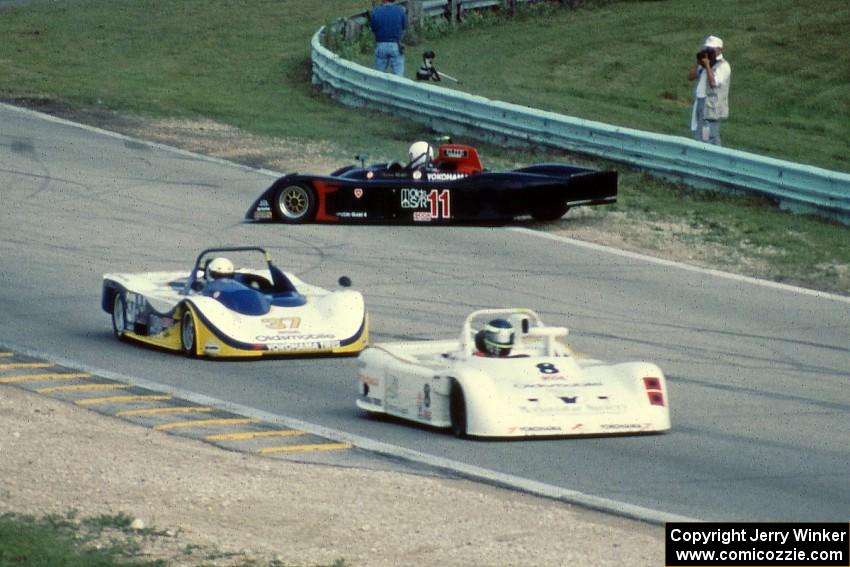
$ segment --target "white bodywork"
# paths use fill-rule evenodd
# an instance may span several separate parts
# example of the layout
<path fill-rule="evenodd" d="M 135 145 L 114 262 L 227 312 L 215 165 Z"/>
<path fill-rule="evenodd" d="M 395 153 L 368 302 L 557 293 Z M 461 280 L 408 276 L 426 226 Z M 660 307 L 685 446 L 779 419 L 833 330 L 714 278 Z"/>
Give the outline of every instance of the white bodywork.
<path fill-rule="evenodd" d="M 191 291 L 185 294 L 186 272 L 178 272 L 118 273 L 104 274 L 105 285 L 122 291 L 126 304 L 126 328 L 130 337 L 170 348 L 179 348 L 178 333 L 168 333 L 168 325 L 179 328 L 181 316 L 189 306 L 198 319 L 198 354 L 209 356 L 237 356 L 258 351 L 268 354 L 344 352 L 353 339 L 358 343 L 367 336 L 364 301 L 360 292 L 349 290 L 331 291 L 308 284 L 291 274 L 285 274 L 306 301 L 302 306 L 272 306 L 268 312 L 260 315 L 248 315 L 229 309 L 215 298 Z M 147 329 L 147 336 L 132 333 L 136 319 L 142 317 L 148 321 L 161 321 L 162 329 Z M 237 274 L 253 274 L 271 282 L 269 270 L 239 270 Z M 361 344 L 354 352 L 366 345 Z"/>
<path fill-rule="evenodd" d="M 598 360 L 577 357 L 561 339 L 568 334 L 566 328 L 544 326 L 537 314 L 527 308 L 474 311 L 466 320 L 459 340 L 382 343 L 368 348 L 359 355 L 360 362 L 357 406 L 369 412 L 384 413 L 440 428 L 452 427 L 457 434 L 484 437 L 564 436 L 658 432 L 671 428 L 665 377 L 655 364 L 644 362 L 608 364 Z M 496 317 L 508 319 L 516 331 L 516 344 L 509 358 L 494 358 L 477 355 L 474 343 L 475 323 Z M 451 407 L 452 390 L 459 386 L 463 393 L 465 424 L 460 424 Z"/>

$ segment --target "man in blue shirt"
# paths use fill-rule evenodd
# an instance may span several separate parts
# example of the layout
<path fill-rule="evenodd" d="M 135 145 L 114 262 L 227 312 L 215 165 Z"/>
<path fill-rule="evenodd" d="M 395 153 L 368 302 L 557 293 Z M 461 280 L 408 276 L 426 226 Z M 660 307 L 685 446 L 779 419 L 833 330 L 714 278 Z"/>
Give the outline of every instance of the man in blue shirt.
<path fill-rule="evenodd" d="M 401 45 L 401 41 L 405 31 L 407 23 L 406 12 L 401 6 L 394 4 L 395 0 L 383 0 L 382 4 L 374 9 L 371 15 L 370 24 L 376 40 L 375 55 L 375 68 L 380 71 L 389 71 L 401 77 L 404 73 L 404 57 Z"/>

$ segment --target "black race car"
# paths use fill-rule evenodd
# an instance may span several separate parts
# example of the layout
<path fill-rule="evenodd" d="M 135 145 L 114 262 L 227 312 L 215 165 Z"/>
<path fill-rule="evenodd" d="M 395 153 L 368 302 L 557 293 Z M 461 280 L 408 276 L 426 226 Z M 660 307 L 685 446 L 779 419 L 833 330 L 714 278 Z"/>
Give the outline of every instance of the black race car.
<path fill-rule="evenodd" d="M 247 220 L 292 223 L 310 222 L 435 223 L 494 221 L 507 221 L 529 215 L 538 221 L 551 221 L 559 218 L 574 206 L 610 204 L 616 202 L 618 182 L 617 171 L 600 171 L 563 164 L 545 164 L 498 172 L 485 170 L 475 149 L 469 146 L 449 143 L 439 146 L 436 158 L 427 142 L 418 142 L 411 146 L 408 164 L 388 163 L 344 167 L 327 176 L 292 174 L 280 178 L 255 201 L 246 214 Z"/>

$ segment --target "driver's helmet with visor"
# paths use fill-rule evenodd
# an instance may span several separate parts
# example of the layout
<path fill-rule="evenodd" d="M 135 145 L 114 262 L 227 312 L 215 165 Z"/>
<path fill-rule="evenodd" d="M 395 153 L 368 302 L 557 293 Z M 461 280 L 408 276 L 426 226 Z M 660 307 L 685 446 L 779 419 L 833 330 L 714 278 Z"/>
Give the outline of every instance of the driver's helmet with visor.
<path fill-rule="evenodd" d="M 427 141 L 417 141 L 410 146 L 408 152 L 408 163 L 410 168 L 420 167 L 429 165 L 433 159 L 434 155 L 433 148 Z"/>
<path fill-rule="evenodd" d="M 207 264 L 206 275 L 208 280 L 215 280 L 225 278 L 232 278 L 235 272 L 234 264 L 229 259 L 222 257 L 217 257 L 210 261 L 208 265 Z"/>
<path fill-rule="evenodd" d="M 510 322 L 504 319 L 493 319 L 484 328 L 484 334 L 483 341 L 486 353 L 492 356 L 503 357 L 509 356 L 515 343 L 515 332 Z"/>

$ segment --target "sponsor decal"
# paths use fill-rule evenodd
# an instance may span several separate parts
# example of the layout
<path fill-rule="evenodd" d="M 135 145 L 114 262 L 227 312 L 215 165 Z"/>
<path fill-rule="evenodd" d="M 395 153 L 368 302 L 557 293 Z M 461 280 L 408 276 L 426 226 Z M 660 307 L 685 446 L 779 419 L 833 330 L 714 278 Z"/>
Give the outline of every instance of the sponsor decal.
<path fill-rule="evenodd" d="M 449 158 L 453 158 L 457 159 L 466 158 L 468 155 L 468 151 L 464 149 L 452 148 L 446 148 L 444 151 L 445 156 Z"/>
<path fill-rule="evenodd" d="M 428 172 L 427 175 L 427 181 L 452 181 L 460 179 L 467 177 L 467 174 L 461 173 L 432 172 Z"/>
<path fill-rule="evenodd" d="M 269 202 L 264 199 L 259 202 L 255 210 L 254 215 L 254 220 L 269 219 L 273 217 Z"/>
<path fill-rule="evenodd" d="M 397 377 L 393 376 L 388 379 L 385 391 L 386 398 L 391 398 L 393 399 L 398 398 L 399 392 L 399 381 Z"/>
<path fill-rule="evenodd" d="M 362 371 L 359 375 L 360 382 L 367 385 L 372 386 L 380 386 L 380 380 L 369 375 L 363 372 Z"/>
<path fill-rule="evenodd" d="M 428 206 L 427 195 L 428 191 L 424 189 L 412 188 L 401 188 L 401 207 L 404 208 L 414 209 L 427 208 Z"/>
<path fill-rule="evenodd" d="M 648 428 L 650 424 L 602 424 L 599 428 L 606 430 L 640 430 Z"/>
<path fill-rule="evenodd" d="M 418 170 L 417 170 L 412 173 L 412 178 L 415 180 L 420 180 L 422 177 L 422 172 Z"/>
<path fill-rule="evenodd" d="M 335 336 L 332 334 L 304 334 L 302 335 L 260 335 L 255 337 L 255 341 L 262 343 L 297 340 L 302 341 L 312 341 L 333 339 Z"/>
<path fill-rule="evenodd" d="M 283 332 L 296 332 L 300 325 L 301 321 L 300 317 L 281 317 L 277 318 L 265 318 L 261 319 L 262 324 L 270 329 Z"/>
<path fill-rule="evenodd" d="M 142 295 L 131 292 L 127 292 L 125 296 L 126 305 L 125 308 L 125 318 L 129 328 L 138 320 L 144 320 L 143 316 L 146 306 L 146 300 Z"/>
<path fill-rule="evenodd" d="M 341 218 L 368 218 L 368 213 L 364 211 L 341 211 L 336 213 L 337 216 Z"/>
<path fill-rule="evenodd" d="M 513 432 L 517 431 L 525 433 L 552 433 L 561 432 L 563 429 L 559 426 L 522 426 L 520 427 L 513 427 L 509 428 L 509 432 Z"/>
<path fill-rule="evenodd" d="M 353 193 L 355 197 L 355 198 L 359 199 L 363 197 L 364 192 L 363 188 L 354 188 Z"/>
<path fill-rule="evenodd" d="M 177 323 L 174 319 L 166 317 L 161 317 L 153 314 L 149 316 L 148 335 L 157 335 L 172 328 Z"/>
<path fill-rule="evenodd" d="M 604 384 L 597 382 L 588 382 L 582 383 L 565 385 L 560 383 L 524 384 L 514 384 L 514 387 L 518 389 L 550 388 L 571 388 L 569 389 L 580 387 L 598 387 Z"/>
<path fill-rule="evenodd" d="M 266 345 L 268 350 L 271 351 L 287 352 L 294 351 L 324 350 L 329 350 L 340 346 L 340 341 L 304 341 L 302 342 L 297 342 L 274 344 L 270 344 Z"/>
<path fill-rule="evenodd" d="M 429 222 L 433 220 L 429 213 L 420 211 L 413 212 L 413 221 L 418 222 Z"/>
<path fill-rule="evenodd" d="M 576 404 L 577 402 L 577 396 L 561 396 L 560 398 L 564 403 L 569 404 Z"/>
<path fill-rule="evenodd" d="M 206 343 L 204 346 L 204 352 L 209 353 L 217 353 L 220 351 L 220 347 L 216 344 L 212 343 Z"/>

